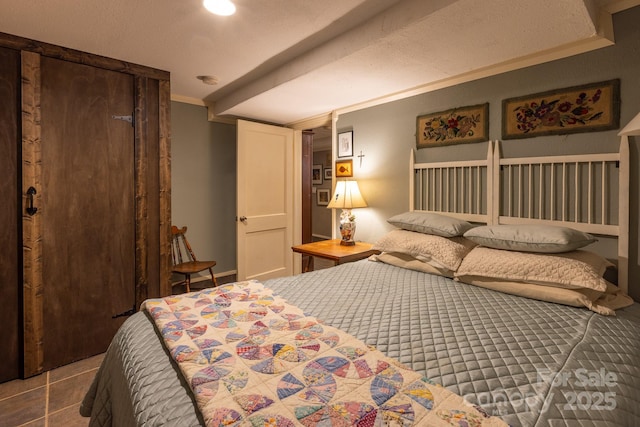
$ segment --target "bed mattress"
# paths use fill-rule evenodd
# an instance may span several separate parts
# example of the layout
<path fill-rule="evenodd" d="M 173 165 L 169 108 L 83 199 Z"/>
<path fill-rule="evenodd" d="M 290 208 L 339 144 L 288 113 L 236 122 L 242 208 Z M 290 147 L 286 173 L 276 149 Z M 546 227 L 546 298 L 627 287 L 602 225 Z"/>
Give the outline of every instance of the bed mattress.
<path fill-rule="evenodd" d="M 585 310 L 513 296 L 453 281 L 445 278 L 365 260 L 311 273 L 266 281 L 266 285 L 295 305 L 328 324 L 351 334 L 463 397 L 514 426 L 580 425 L 635 426 L 640 422 L 640 303 L 619 311 L 615 317 L 607 317 Z M 170 359 L 151 321 L 144 311 L 130 318 L 118 333 L 108 351 L 103 364 L 81 408 L 82 415 L 92 415 L 91 426 L 163 425 L 189 426 L 203 423 L 187 386 Z"/>

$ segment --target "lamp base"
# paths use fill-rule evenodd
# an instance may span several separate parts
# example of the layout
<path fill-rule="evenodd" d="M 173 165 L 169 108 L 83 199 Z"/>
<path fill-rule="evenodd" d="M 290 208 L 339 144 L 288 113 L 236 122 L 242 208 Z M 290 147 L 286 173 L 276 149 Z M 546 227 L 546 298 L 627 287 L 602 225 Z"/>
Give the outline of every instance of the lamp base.
<path fill-rule="evenodd" d="M 355 217 L 351 213 L 351 209 L 343 209 L 340 219 L 340 226 L 341 240 L 340 244 L 344 246 L 351 246 L 355 245 L 354 237 L 356 229 Z"/>

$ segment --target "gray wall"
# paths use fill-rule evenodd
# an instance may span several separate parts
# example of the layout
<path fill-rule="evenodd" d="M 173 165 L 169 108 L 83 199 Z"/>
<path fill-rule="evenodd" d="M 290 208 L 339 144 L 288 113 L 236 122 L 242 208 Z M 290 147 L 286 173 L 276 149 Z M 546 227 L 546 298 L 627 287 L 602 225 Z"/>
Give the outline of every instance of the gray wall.
<path fill-rule="evenodd" d="M 236 126 L 208 121 L 205 107 L 176 102 L 172 102 L 171 123 L 172 128 L 171 143 L 172 205 L 172 223 L 177 226 L 188 226 L 187 236 L 197 257 L 203 260 L 217 260 L 214 274 L 236 271 Z"/>
<path fill-rule="evenodd" d="M 572 57 L 459 85 L 366 109 L 341 115 L 337 123 L 338 131 L 354 129 L 354 154 L 362 151 L 365 156 L 360 167 L 359 158 L 354 157 L 354 178 L 358 180 L 362 192 L 370 208 L 354 210 L 358 225 L 356 239 L 373 242 L 392 228 L 385 220 L 392 215 L 408 210 L 409 154 L 415 146 L 416 116 L 462 106 L 490 102 L 490 139 L 501 139 L 501 103 L 503 99 L 571 86 L 619 78 L 621 82 L 621 107 L 620 126 L 625 126 L 640 110 L 640 6 L 614 15 L 616 45 Z M 585 152 L 617 151 L 620 139 L 615 131 L 609 131 L 502 141 L 502 152 L 504 157 L 514 157 L 522 155 L 552 155 Z M 631 137 L 631 188 L 630 271 L 630 294 L 640 302 L 640 269 L 638 255 L 639 220 L 638 205 L 640 190 L 638 175 L 640 137 Z M 417 161 L 440 161 L 486 157 L 486 142 L 445 147 L 425 148 L 417 152 Z M 602 245 L 611 246 L 606 240 Z"/>

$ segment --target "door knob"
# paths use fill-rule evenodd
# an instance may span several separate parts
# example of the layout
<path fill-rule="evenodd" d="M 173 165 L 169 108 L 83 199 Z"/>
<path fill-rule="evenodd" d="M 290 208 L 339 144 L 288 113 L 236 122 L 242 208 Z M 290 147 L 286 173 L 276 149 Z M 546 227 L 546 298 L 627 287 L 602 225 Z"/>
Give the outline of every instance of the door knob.
<path fill-rule="evenodd" d="M 246 216 L 241 216 L 239 219 L 242 223 L 246 224 L 247 222 L 247 218 Z"/>

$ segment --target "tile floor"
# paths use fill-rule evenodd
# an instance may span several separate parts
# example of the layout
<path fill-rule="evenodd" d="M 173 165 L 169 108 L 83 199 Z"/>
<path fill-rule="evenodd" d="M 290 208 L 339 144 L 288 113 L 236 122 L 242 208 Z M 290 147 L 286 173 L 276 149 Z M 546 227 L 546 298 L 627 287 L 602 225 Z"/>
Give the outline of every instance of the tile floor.
<path fill-rule="evenodd" d="M 0 384 L 0 427 L 87 427 L 89 419 L 80 416 L 79 411 L 80 404 L 93 379 L 104 355 L 99 355 L 58 368 L 28 379 L 11 381 Z"/>
<path fill-rule="evenodd" d="M 102 360 L 104 355 L 99 355 L 64 366 L 25 380 L 17 380 L 0 383 L 0 427 L 86 427 L 90 420 L 79 415 L 80 404 L 93 379 Z M 191 285 L 194 291 L 209 286 L 211 282 L 207 280 L 197 280 Z M 235 281 L 235 274 L 217 278 L 219 285 Z"/>

